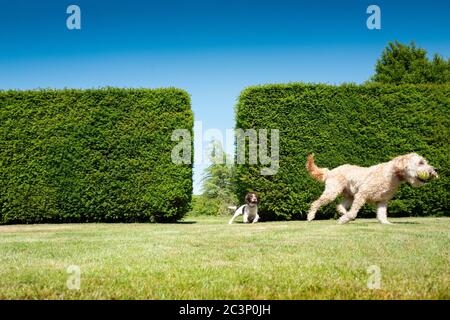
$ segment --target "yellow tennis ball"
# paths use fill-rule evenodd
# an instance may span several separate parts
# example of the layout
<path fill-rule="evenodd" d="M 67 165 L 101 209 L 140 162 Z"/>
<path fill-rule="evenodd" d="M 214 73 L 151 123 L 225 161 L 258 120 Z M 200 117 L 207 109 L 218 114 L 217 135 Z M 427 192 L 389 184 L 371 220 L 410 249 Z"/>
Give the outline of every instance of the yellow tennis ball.
<path fill-rule="evenodd" d="M 430 174 L 426 171 L 420 171 L 419 173 L 418 171 L 418 175 L 417 173 L 419 179 L 426 181 L 427 180 L 430 178 Z"/>

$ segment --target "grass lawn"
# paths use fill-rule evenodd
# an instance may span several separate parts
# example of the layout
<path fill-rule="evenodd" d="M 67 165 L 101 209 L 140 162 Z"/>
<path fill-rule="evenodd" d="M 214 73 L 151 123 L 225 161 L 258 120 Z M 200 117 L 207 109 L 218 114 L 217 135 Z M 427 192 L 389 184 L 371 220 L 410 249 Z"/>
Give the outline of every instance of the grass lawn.
<path fill-rule="evenodd" d="M 226 224 L 229 217 L 187 217 L 181 224 L 80 224 L 0 226 L 0 299 L 7 299 L 393 299 L 450 299 L 450 218 L 408 218 L 390 219 L 397 224 L 389 226 L 379 225 L 375 219 L 360 219 L 341 227 L 333 220 L 308 222 L 302 221 L 261 223 L 253 225 L 238 223 L 230 226 Z M 66 269 L 70 265 L 78 265 L 81 271 L 81 290 L 68 290 L 66 283 L 69 276 Z M 380 289 L 368 289 L 367 282 L 375 276 L 366 270 L 372 265 L 379 266 L 381 273 Z"/>

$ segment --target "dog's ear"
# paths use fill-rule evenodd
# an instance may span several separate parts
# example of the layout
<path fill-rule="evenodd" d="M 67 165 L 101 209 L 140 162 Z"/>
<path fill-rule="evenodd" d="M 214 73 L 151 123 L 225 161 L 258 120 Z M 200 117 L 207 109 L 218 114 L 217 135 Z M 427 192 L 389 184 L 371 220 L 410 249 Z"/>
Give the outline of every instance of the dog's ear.
<path fill-rule="evenodd" d="M 409 157 L 405 156 L 399 156 L 394 159 L 394 173 L 397 178 L 401 181 L 403 181 L 405 178 L 405 173 L 407 158 Z"/>

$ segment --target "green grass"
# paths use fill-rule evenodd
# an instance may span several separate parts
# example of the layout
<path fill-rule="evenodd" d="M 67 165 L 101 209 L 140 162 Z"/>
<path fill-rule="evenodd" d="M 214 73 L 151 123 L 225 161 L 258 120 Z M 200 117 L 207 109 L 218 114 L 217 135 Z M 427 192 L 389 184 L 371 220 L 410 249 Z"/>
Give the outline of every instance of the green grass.
<path fill-rule="evenodd" d="M 360 219 L 341 227 L 333 220 L 308 222 L 302 221 L 260 223 L 253 225 L 236 224 L 229 226 L 225 217 L 187 217 L 183 223 L 173 224 L 79 224 L 0 226 L 0 299 L 393 299 L 450 299 L 450 218 L 409 218 L 391 219 L 398 224 L 387 226 L 378 224 L 375 219 Z M 68 276 L 66 270 L 69 265 L 78 265 L 81 269 L 81 290 L 68 290 L 66 284 Z M 366 268 L 376 264 L 381 270 L 381 289 L 368 289 L 367 284 L 369 275 Z"/>

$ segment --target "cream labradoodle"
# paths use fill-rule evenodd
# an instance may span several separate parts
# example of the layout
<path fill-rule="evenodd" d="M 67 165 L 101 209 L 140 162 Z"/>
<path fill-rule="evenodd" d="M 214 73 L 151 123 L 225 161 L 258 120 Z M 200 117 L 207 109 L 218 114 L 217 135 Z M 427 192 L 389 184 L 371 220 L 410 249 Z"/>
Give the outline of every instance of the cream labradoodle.
<path fill-rule="evenodd" d="M 377 206 L 377 218 L 381 224 L 391 224 L 387 219 L 387 202 L 393 197 L 399 186 L 404 181 L 409 183 L 414 187 L 418 187 L 424 185 L 429 179 L 438 177 L 436 169 L 428 164 L 426 159 L 415 153 L 411 153 L 405 155 L 399 156 L 387 162 L 368 167 L 362 167 L 346 164 L 330 170 L 326 168 L 320 168 L 315 165 L 313 155 L 309 155 L 307 160 L 306 167 L 312 177 L 321 182 L 325 182 L 325 189 L 320 198 L 313 202 L 307 216 L 308 221 L 313 220 L 318 209 L 322 206 L 331 202 L 340 195 L 344 197 L 343 201 L 337 205 L 337 211 L 342 215 L 338 221 L 339 224 L 344 224 L 355 219 L 360 208 L 367 202 L 375 203 Z M 423 178 L 428 175 L 428 179 Z"/>

